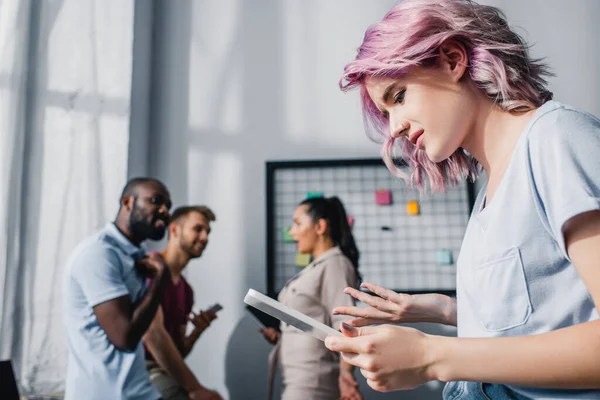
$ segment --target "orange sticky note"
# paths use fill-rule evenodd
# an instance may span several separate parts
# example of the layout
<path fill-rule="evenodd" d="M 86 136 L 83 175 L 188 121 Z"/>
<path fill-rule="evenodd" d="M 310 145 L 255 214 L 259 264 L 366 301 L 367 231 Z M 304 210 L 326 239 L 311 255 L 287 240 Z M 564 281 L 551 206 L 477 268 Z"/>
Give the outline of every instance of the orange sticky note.
<path fill-rule="evenodd" d="M 418 215 L 420 211 L 419 208 L 419 203 L 416 201 L 409 201 L 407 204 L 407 213 L 410 215 Z"/>

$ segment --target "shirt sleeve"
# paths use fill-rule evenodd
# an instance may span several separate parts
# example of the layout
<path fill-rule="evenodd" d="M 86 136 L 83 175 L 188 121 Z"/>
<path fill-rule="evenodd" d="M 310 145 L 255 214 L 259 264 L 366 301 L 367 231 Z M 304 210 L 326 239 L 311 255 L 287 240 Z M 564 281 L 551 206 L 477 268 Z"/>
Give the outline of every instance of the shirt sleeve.
<path fill-rule="evenodd" d="M 121 271 L 121 263 L 117 254 L 112 249 L 99 245 L 93 245 L 86 249 L 80 254 L 78 262 L 73 267 L 72 274 L 74 281 L 80 286 L 83 293 L 90 306 L 93 307 L 104 302 L 129 294 L 129 292 L 124 282 Z"/>
<path fill-rule="evenodd" d="M 335 307 L 342 306 L 354 306 L 353 298 L 342 291 L 347 287 L 356 287 L 356 275 L 353 264 L 345 257 L 341 256 L 339 257 L 333 257 L 328 261 L 323 273 L 321 287 L 321 297 L 324 305 L 331 315 L 332 328 L 338 330 L 341 322 L 351 319 L 352 317 L 341 315 L 332 315 L 332 311 Z"/>
<path fill-rule="evenodd" d="M 184 309 L 185 314 L 183 318 L 182 324 L 186 325 L 188 321 L 187 317 L 192 311 L 192 310 L 194 303 L 194 292 L 191 286 L 187 281 L 185 281 L 186 295 L 185 311 Z"/>
<path fill-rule="evenodd" d="M 579 214 L 600 208 L 600 121 L 590 115 L 576 110 L 562 108 L 543 115 L 533 128 L 528 141 L 534 196 L 538 195 L 538 202 L 542 216 L 547 220 L 543 221 L 568 259 L 562 227 L 570 219 Z"/>

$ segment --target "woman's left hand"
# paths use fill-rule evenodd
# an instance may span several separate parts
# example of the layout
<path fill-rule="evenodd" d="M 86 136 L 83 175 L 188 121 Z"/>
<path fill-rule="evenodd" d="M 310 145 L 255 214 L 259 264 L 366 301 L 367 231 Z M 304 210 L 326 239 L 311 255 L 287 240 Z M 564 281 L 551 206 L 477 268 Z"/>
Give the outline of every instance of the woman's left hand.
<path fill-rule="evenodd" d="M 433 360 L 430 348 L 430 336 L 415 329 L 388 325 L 372 327 L 353 328 L 346 324 L 342 324 L 342 331 L 345 336 L 330 336 L 325 339 L 325 346 L 332 351 L 340 352 L 345 362 L 360 368 L 370 387 L 378 391 L 385 392 L 403 389 L 411 389 L 436 378 L 432 377 L 431 368 Z"/>
<path fill-rule="evenodd" d="M 341 370 L 339 377 L 340 400 L 364 400 L 358 389 L 358 384 L 355 379 L 352 373 L 348 371 Z"/>

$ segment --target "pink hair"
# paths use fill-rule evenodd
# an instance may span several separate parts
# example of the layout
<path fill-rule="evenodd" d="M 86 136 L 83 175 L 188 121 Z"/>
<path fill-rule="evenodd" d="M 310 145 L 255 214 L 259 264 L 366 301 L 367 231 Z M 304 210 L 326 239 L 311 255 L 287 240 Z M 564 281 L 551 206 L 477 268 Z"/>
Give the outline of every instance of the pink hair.
<path fill-rule="evenodd" d="M 382 155 L 391 172 L 424 191 L 427 176 L 432 190 L 444 192 L 449 184 L 454 185 L 466 178 L 475 179 L 480 171 L 478 162 L 460 148 L 447 159 L 439 163 L 431 162 L 423 150 L 417 148 L 405 138 L 399 139 L 402 158 L 406 161 L 412 172 L 408 175 L 397 168 L 394 159 L 395 140 L 390 136 L 388 122 L 382 115 L 370 98 L 365 87 L 365 78 L 370 77 L 398 78 L 414 67 L 431 65 L 440 46 L 449 39 L 456 40 L 466 48 L 469 56 L 468 75 L 476 86 L 506 112 L 520 113 L 536 108 L 552 98 L 552 93 L 547 90 L 546 77 L 551 75 L 543 61 L 529 58 L 527 45 L 519 35 L 510 29 L 502 12 L 497 8 L 481 5 L 469 0 L 403 0 L 394 6 L 381 21 L 368 28 L 355 60 L 345 66 L 340 88 L 345 91 L 360 85 L 366 131 L 373 140 L 381 142 L 382 134 L 384 139 Z M 371 135 L 372 130 L 378 135 Z"/>

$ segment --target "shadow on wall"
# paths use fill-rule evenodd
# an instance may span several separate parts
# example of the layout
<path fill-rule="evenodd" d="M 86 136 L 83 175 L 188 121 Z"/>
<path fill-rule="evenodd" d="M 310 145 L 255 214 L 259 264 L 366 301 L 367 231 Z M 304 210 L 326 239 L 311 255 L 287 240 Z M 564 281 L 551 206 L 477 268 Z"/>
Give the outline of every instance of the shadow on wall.
<path fill-rule="evenodd" d="M 225 383 L 228 389 L 230 400 L 267 399 L 268 381 L 269 370 L 268 365 L 268 359 L 272 346 L 266 342 L 258 331 L 260 327 L 252 317 L 246 315 L 237 324 L 230 337 L 227 347 L 225 362 Z M 355 375 L 360 385 L 360 390 L 366 400 L 400 399 L 413 400 L 437 400 L 442 398 L 443 382 L 431 382 L 412 390 L 388 393 L 376 392 L 368 386 L 364 378 L 357 369 Z M 456 329 L 435 324 L 406 324 L 429 334 L 448 336 L 455 336 Z M 281 385 L 279 373 L 276 375 L 273 399 L 280 399 L 281 393 Z M 247 362 L 241 368 L 239 360 L 253 360 L 254 364 Z"/>

